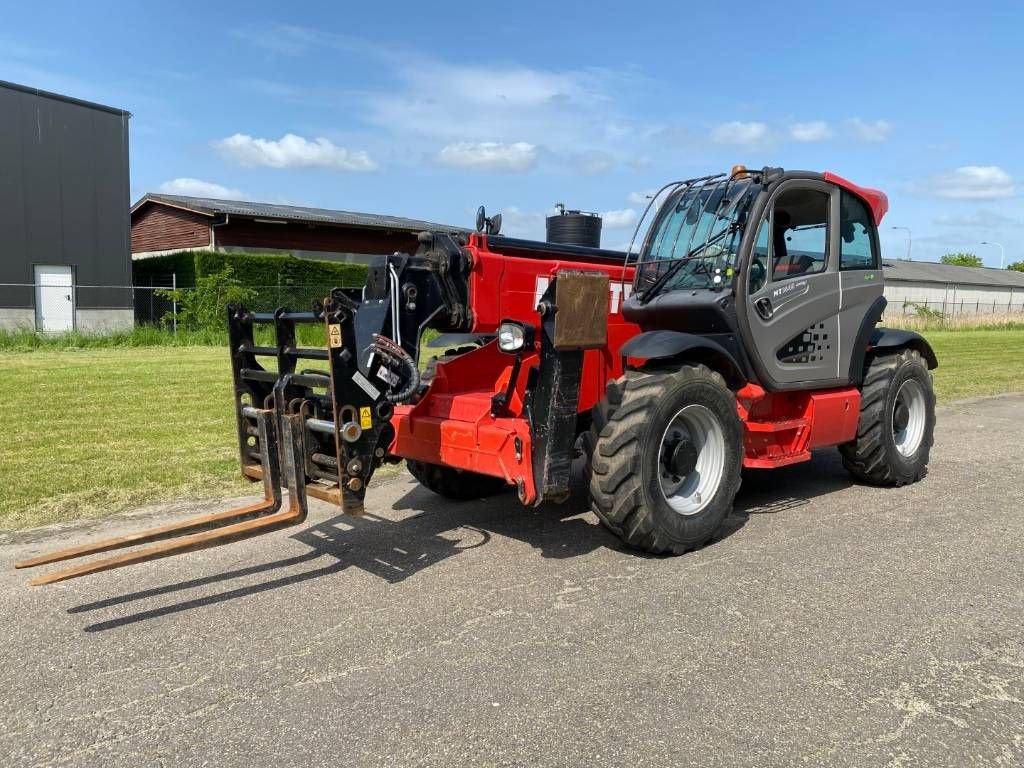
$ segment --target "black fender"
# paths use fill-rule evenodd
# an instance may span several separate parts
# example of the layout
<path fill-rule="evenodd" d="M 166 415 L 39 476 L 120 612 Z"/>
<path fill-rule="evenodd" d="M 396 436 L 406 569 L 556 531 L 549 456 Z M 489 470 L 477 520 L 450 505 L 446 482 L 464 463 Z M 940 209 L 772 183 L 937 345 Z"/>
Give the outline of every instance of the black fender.
<path fill-rule="evenodd" d="M 865 371 L 865 362 L 871 342 L 872 335 L 877 331 L 876 327 L 882 316 L 887 305 L 887 299 L 883 296 L 878 296 L 872 303 L 863 317 L 853 344 L 848 373 L 850 383 L 858 386 L 862 383 Z"/>
<path fill-rule="evenodd" d="M 906 348 L 916 350 L 926 362 L 930 370 L 938 367 L 938 360 L 929 343 L 918 333 L 907 330 L 877 327 L 872 334 L 869 342 L 868 353 L 870 354 L 876 351 L 894 351 Z"/>
<path fill-rule="evenodd" d="M 625 358 L 636 358 L 649 362 L 682 359 L 700 362 L 719 372 L 725 379 L 728 386 L 734 391 L 743 387 L 749 379 L 733 354 L 718 342 L 705 336 L 669 330 L 656 330 L 642 333 L 628 340 L 620 349 L 620 354 Z"/>

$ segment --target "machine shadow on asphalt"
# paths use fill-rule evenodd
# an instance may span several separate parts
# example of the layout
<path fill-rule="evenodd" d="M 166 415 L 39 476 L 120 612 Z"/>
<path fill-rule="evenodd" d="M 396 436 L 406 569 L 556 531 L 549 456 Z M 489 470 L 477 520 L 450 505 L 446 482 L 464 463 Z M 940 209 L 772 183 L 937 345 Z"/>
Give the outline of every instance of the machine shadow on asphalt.
<path fill-rule="evenodd" d="M 585 498 L 578 494 L 563 504 L 544 504 L 532 511 L 518 507 L 512 493 L 480 501 L 451 502 L 418 486 L 412 488 L 394 503 L 389 511 L 409 514 L 396 520 L 370 514 L 358 519 L 338 514 L 289 537 L 309 547 L 309 551 L 293 556 L 103 599 L 69 608 L 67 613 L 80 614 L 187 591 L 313 563 L 326 556 L 334 559 L 327 565 L 122 616 L 85 626 L 85 632 L 101 632 L 156 618 L 234 600 L 358 568 L 394 585 L 463 552 L 488 545 L 494 536 L 519 540 L 535 548 L 543 558 L 563 559 L 586 555 L 600 548 L 616 550 L 624 556 L 657 559 L 679 564 L 687 559 L 656 556 L 628 549 L 590 515 Z M 845 489 L 852 484 L 833 451 L 817 453 L 810 464 L 777 470 L 747 472 L 733 512 L 709 547 L 719 547 L 746 524 L 751 515 L 789 513 L 809 505 L 817 498 Z M 791 489 L 791 495 L 779 498 L 779 485 Z M 780 474 L 789 475 L 779 483 Z"/>

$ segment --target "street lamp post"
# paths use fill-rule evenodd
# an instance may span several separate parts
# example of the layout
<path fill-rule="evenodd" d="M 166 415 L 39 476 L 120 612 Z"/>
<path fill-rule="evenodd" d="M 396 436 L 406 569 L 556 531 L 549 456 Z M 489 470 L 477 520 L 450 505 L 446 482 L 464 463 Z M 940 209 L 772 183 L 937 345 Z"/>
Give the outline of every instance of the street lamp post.
<path fill-rule="evenodd" d="M 1000 269 L 1004 269 L 1005 255 L 1005 251 L 1004 246 L 1000 243 L 988 241 L 982 241 L 981 244 L 984 245 L 992 245 L 1000 247 Z"/>
<path fill-rule="evenodd" d="M 895 230 L 905 230 L 907 233 L 907 255 L 906 257 L 908 261 L 912 260 L 911 256 L 912 238 L 911 230 L 909 227 L 901 226 L 893 226 L 892 229 Z"/>

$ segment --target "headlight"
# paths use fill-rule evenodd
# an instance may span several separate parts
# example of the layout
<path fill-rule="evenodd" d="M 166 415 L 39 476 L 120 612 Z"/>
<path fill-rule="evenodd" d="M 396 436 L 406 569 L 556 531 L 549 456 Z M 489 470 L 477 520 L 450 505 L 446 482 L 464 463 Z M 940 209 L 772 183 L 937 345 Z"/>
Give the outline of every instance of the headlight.
<path fill-rule="evenodd" d="M 504 352 L 509 353 L 519 352 L 525 346 L 527 333 L 523 325 L 513 322 L 504 322 L 499 325 L 497 337 L 499 349 Z"/>

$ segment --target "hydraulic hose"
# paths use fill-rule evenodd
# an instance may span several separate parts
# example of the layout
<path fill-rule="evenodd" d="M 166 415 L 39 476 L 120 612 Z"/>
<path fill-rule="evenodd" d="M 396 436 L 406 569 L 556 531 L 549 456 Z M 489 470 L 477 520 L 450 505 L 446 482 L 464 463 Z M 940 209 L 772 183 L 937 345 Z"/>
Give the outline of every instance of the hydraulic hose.
<path fill-rule="evenodd" d="M 365 350 L 380 357 L 383 364 L 401 378 L 405 380 L 405 384 L 398 391 L 389 391 L 386 395 L 386 399 L 393 404 L 399 404 L 409 401 L 419 388 L 420 382 L 420 374 L 415 361 L 402 347 L 390 339 L 380 334 L 373 334 L 373 343 Z"/>

